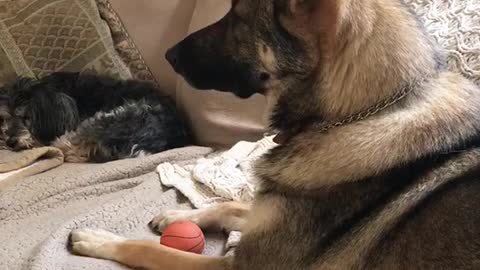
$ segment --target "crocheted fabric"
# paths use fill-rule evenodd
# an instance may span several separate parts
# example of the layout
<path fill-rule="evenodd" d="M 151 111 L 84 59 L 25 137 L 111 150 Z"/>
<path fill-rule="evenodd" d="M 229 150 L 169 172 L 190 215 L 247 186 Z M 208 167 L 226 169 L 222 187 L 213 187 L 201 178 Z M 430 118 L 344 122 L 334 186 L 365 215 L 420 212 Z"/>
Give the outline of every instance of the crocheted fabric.
<path fill-rule="evenodd" d="M 203 158 L 193 161 L 189 164 L 176 164 L 166 163 L 160 164 L 157 168 L 161 183 L 166 186 L 175 188 L 188 198 L 195 208 L 205 208 L 221 202 L 233 201 L 248 202 L 253 200 L 256 183 L 252 167 L 258 158 L 276 145 L 273 141 L 273 136 L 269 136 L 257 142 L 249 142 L 241 141 L 227 151 L 215 153 Z M 233 251 L 240 239 L 241 232 L 231 232 L 226 245 L 226 252 Z"/>
<path fill-rule="evenodd" d="M 166 186 L 175 188 L 185 195 L 196 208 L 205 208 L 221 202 L 233 201 L 248 202 L 253 200 L 255 191 L 256 181 L 253 175 L 253 168 L 254 163 L 258 158 L 276 145 L 272 140 L 273 136 L 269 136 L 257 142 L 249 142 L 243 141 L 239 142 L 229 150 L 221 152 L 217 152 L 205 157 L 192 161 L 188 164 L 176 164 L 166 163 L 160 164 L 157 168 L 162 184 Z"/>
<path fill-rule="evenodd" d="M 456 71 L 460 72 L 480 85 L 480 0 L 403 0 L 409 6 L 410 6 L 423 22 L 428 32 L 446 52 L 448 57 L 448 66 L 450 70 Z"/>

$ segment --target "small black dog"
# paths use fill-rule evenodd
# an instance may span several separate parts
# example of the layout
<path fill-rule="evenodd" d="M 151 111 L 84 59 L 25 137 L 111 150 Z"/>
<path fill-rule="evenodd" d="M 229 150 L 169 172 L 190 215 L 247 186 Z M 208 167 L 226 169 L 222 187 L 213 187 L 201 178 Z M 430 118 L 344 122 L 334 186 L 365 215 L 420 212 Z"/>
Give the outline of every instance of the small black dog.
<path fill-rule="evenodd" d="M 7 148 L 21 150 L 44 145 L 51 145 L 61 149 L 64 153 L 66 162 L 103 162 L 112 160 L 151 154 L 174 148 L 186 146 L 191 143 L 191 137 L 184 121 L 177 111 L 173 100 L 166 96 L 162 96 L 152 83 L 132 80 L 123 81 L 94 75 L 82 75 L 77 73 L 57 72 L 38 80 L 27 78 L 19 78 L 12 84 L 0 89 L 0 139 Z"/>

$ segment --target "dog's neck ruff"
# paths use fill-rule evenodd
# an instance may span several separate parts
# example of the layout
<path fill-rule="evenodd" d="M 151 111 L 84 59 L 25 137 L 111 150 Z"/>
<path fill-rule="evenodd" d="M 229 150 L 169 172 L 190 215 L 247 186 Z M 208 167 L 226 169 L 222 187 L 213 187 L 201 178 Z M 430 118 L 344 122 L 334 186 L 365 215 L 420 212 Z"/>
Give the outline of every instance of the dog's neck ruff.
<path fill-rule="evenodd" d="M 331 129 L 358 121 L 363 120 L 371 116 L 375 115 L 389 107 L 398 102 L 404 98 L 410 93 L 419 85 L 425 82 L 427 80 L 426 78 L 421 80 L 415 81 L 406 85 L 402 87 L 392 95 L 373 105 L 364 110 L 357 113 L 352 114 L 345 118 L 333 121 L 328 122 L 320 121 L 315 121 L 311 122 L 303 127 L 303 129 L 310 128 L 316 129 L 318 132 L 323 133 Z M 281 144 L 285 143 L 288 139 L 295 135 L 288 132 L 280 131 L 272 140 L 277 144 Z"/>

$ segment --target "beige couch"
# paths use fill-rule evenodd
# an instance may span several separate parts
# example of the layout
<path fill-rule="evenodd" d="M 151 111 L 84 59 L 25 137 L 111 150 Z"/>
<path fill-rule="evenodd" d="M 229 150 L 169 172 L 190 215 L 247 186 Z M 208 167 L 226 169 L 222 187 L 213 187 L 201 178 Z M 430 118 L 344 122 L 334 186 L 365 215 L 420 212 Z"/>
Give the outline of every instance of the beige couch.
<path fill-rule="evenodd" d="M 256 140 L 262 136 L 265 124 L 263 120 L 264 98 L 260 96 L 255 96 L 247 100 L 239 99 L 230 94 L 208 91 L 197 91 L 193 89 L 174 73 L 164 58 L 165 51 L 188 34 L 219 19 L 229 9 L 230 0 L 110 0 L 113 8 L 121 18 L 127 30 L 136 44 L 159 84 L 171 95 L 175 97 L 180 108 L 186 112 L 189 121 L 195 132 L 198 142 L 203 145 L 214 146 L 229 146 L 239 140 Z"/>
<path fill-rule="evenodd" d="M 187 209 L 191 206 L 172 189 L 165 190 L 154 171 L 157 165 L 165 162 L 186 165 L 211 152 L 210 148 L 188 147 L 137 159 L 122 160 L 104 164 L 62 164 L 63 159 L 59 150 L 44 148 L 15 154 L 0 150 L 0 240 L 1 244 L 0 269 L 70 269 L 116 270 L 125 268 L 116 263 L 71 255 L 65 247 L 71 229 L 84 227 L 106 229 L 131 238 L 157 240 L 158 236 L 152 233 L 146 225 L 154 215 L 168 209 Z M 99 14 L 95 3 L 108 3 L 104 0 L 0 0 L 0 84 L 12 80 L 16 75 L 41 76 L 58 69 L 80 71 L 94 71 L 111 74 L 121 78 L 137 78 L 150 79 L 150 72 L 144 69 L 143 61 L 130 46 L 116 20 L 101 20 L 100 16 L 109 17 L 110 13 L 103 5 Z M 165 50 L 188 33 L 220 17 L 228 7 L 228 0 L 110 0 L 138 46 L 154 75 L 168 93 L 176 97 L 180 105 L 186 111 L 200 141 L 205 144 L 226 146 L 240 139 L 254 139 L 262 135 L 262 121 L 263 99 L 258 97 L 243 101 L 226 94 L 194 91 L 177 78 L 166 64 L 163 57 Z M 449 68 L 459 71 L 480 84 L 480 36 L 477 29 L 480 24 L 480 1 L 414 0 L 403 0 L 427 22 L 427 29 L 449 53 Z M 222 255 L 224 236 L 220 235 L 207 235 L 206 255 Z M 71 28 L 76 25 L 83 25 L 82 30 L 88 34 L 86 39 Z M 50 35 L 44 35 L 53 29 L 60 35 L 53 43 Z M 60 50 L 60 57 L 43 57 L 50 54 L 56 56 Z"/>

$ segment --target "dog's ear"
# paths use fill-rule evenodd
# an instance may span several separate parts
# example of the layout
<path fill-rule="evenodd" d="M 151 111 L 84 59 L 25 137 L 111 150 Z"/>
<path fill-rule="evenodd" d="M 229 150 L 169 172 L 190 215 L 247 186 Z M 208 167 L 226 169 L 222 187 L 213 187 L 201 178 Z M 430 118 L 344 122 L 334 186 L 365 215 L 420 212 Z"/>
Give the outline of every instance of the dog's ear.
<path fill-rule="evenodd" d="M 289 15 L 296 16 L 302 14 L 307 14 L 311 12 L 312 12 L 315 7 L 316 2 L 319 2 L 323 0 L 287 0 L 286 3 L 286 8 Z"/>
<path fill-rule="evenodd" d="M 31 130 L 36 139 L 45 144 L 47 144 L 65 133 L 65 132 L 73 130 L 79 123 L 79 115 L 76 102 L 66 94 L 50 90 L 44 90 L 42 91 L 34 91 L 33 90 L 29 108 L 30 110 L 29 114 L 31 118 Z"/>
<path fill-rule="evenodd" d="M 341 4 L 349 0 L 284 0 L 283 7 L 284 15 L 289 22 L 296 25 L 296 27 L 307 27 L 311 30 L 316 30 L 319 32 L 328 32 L 335 27 L 338 21 L 339 12 Z"/>

